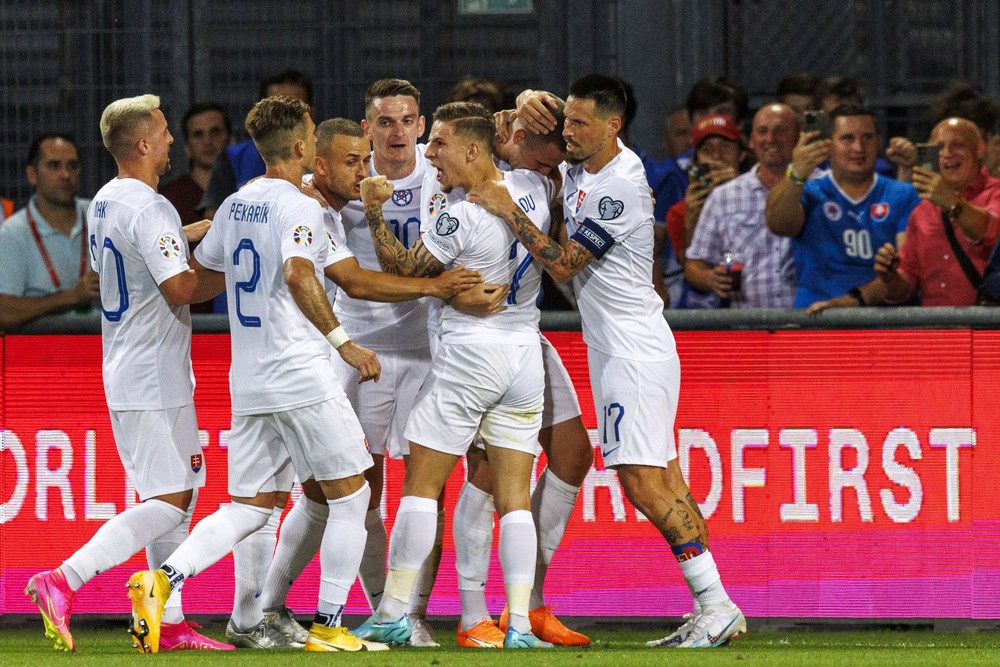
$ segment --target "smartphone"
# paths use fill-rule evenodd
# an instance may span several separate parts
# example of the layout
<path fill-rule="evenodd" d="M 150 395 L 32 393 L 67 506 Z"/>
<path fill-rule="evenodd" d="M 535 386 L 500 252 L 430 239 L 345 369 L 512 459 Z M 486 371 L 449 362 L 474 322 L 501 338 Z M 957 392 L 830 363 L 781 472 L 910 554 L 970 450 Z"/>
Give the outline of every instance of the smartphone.
<path fill-rule="evenodd" d="M 928 170 L 937 172 L 939 164 L 940 145 L 936 144 L 915 144 L 917 157 L 915 165 Z"/>
<path fill-rule="evenodd" d="M 828 115 L 822 111 L 804 111 L 804 132 L 820 131 L 820 134 L 812 139 L 811 142 L 831 138 Z"/>
<path fill-rule="evenodd" d="M 708 177 L 709 170 L 709 166 L 705 164 L 693 163 L 687 168 L 687 174 L 690 182 L 698 182 L 702 188 L 706 188 L 710 186 L 710 181 Z"/>

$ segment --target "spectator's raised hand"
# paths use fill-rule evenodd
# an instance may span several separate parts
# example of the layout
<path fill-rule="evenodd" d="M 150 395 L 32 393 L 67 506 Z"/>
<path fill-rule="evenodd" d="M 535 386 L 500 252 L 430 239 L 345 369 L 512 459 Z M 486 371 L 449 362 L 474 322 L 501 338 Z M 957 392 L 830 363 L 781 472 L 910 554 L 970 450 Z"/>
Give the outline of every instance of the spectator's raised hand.
<path fill-rule="evenodd" d="M 791 165 L 792 172 L 795 177 L 803 180 L 807 179 L 814 169 L 820 164 L 829 158 L 832 146 L 832 139 L 812 140 L 820 135 L 820 131 L 800 132 L 799 140 L 793 150 Z"/>
<path fill-rule="evenodd" d="M 938 172 L 930 170 L 918 166 L 913 168 L 912 183 L 921 199 L 927 200 L 945 209 L 949 208 L 961 200 L 955 189 L 946 184 Z"/>
<path fill-rule="evenodd" d="M 908 138 L 902 137 L 893 137 L 889 142 L 886 152 L 886 158 L 893 163 L 901 167 L 912 168 L 916 163 L 916 147 Z"/>

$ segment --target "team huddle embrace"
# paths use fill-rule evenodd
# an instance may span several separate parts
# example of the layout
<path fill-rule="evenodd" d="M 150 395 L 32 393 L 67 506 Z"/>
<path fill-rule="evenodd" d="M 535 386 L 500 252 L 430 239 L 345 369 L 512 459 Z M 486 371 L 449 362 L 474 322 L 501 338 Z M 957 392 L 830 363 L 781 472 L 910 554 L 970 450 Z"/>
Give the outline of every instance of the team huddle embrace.
<path fill-rule="evenodd" d="M 102 115 L 101 132 L 120 172 L 94 196 L 90 209 L 90 265 L 100 276 L 106 393 L 120 459 L 143 502 L 110 520 L 59 568 L 34 575 L 26 585 L 58 650 L 76 649 L 69 625 L 73 595 L 85 582 L 145 548 L 150 568 L 129 578 L 133 645 L 142 653 L 169 650 L 298 647 L 317 652 L 389 649 L 390 645 L 437 646 L 424 617 L 441 558 L 445 484 L 463 455 L 469 471 L 452 518 L 462 612 L 455 642 L 467 648 L 548 648 L 554 645 L 587 646 L 589 638 L 565 626 L 545 605 L 544 580 L 594 456 L 572 383 L 555 350 L 540 334 L 537 303 L 543 270 L 572 287 L 582 321 L 604 466 L 615 469 L 628 499 L 663 535 L 691 590 L 693 607 L 682 626 L 648 647 L 718 647 L 746 631 L 746 619 L 725 591 L 708 545 L 706 524 L 681 474 L 673 433 L 681 376 L 675 345 L 652 282 L 653 206 L 641 161 L 618 137 L 627 99 L 615 78 L 593 73 L 572 83 L 565 101 L 547 92 L 523 92 L 523 109 L 552 121 L 548 133 L 535 134 L 516 114 L 494 116 L 476 103 L 454 102 L 436 108 L 426 145 L 419 91 L 407 81 L 385 78 L 368 87 L 363 123 L 334 118 L 314 125 L 309 105 L 287 96 L 265 97 L 247 115 L 246 128 L 267 169 L 219 205 L 210 227 L 182 227 L 176 211 L 157 191 L 172 139 L 155 95 L 117 100 Z M 189 465 L 201 453 L 193 399 L 190 304 L 224 293 L 230 308 L 232 422 L 228 453 L 229 503 L 188 529 L 206 467 Z M 184 582 L 233 551 L 237 595 L 226 633 L 228 644 L 204 636 L 182 614 Z M 321 568 L 316 615 L 306 630 L 285 604 L 291 584 L 319 551 Z M 387 536 L 380 509 L 385 455 L 404 458 L 406 473 L 392 535 Z M 499 554 L 508 605 L 496 621 L 487 610 L 485 592 L 496 514 L 499 518 Z M 360 579 L 373 614 L 352 631 L 341 625 L 343 608 L 355 579 Z M 537 445 L 547 454 L 547 467 L 530 490 Z M 277 530 L 296 477 L 304 490 Z"/>

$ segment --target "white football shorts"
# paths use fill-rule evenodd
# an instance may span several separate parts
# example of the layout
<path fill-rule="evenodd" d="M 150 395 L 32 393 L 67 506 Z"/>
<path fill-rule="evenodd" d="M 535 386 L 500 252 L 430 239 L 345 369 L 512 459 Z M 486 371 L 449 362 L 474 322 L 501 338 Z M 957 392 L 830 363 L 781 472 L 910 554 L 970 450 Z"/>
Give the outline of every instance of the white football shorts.
<path fill-rule="evenodd" d="M 542 351 L 545 375 L 545 383 L 544 404 L 541 421 L 541 428 L 547 428 L 580 416 L 581 410 L 578 398 L 571 378 L 556 349 L 545 337 L 541 335 Z"/>
<path fill-rule="evenodd" d="M 280 412 L 251 415 L 233 415 L 229 444 L 229 494 L 236 497 L 252 497 L 261 492 L 290 491 L 294 472 L 301 481 L 313 478 L 319 481 L 344 479 L 363 472 L 373 465 L 361 426 L 345 396 L 339 395 L 320 403 Z"/>
<path fill-rule="evenodd" d="M 405 435 L 410 441 L 440 452 L 457 455 L 464 454 L 477 433 L 490 445 L 518 450 L 535 455 L 544 397 L 544 373 L 540 345 L 470 345 L 442 343 L 435 354 L 430 375 L 419 395 L 406 427 Z"/>
<path fill-rule="evenodd" d="M 589 348 L 588 361 L 597 420 L 598 438 L 605 467 L 625 465 L 641 465 L 664 467 L 677 456 L 674 429 L 680 383 L 680 364 L 676 353 L 668 360 L 655 362 L 630 360 L 610 356 Z"/>
<path fill-rule="evenodd" d="M 368 441 L 372 454 L 384 456 L 388 450 L 389 457 L 398 458 L 409 454 L 408 442 L 403 435 L 406 423 L 420 389 L 430 372 L 431 362 L 427 350 L 416 349 L 397 351 L 375 351 L 381 366 L 381 375 L 378 383 L 370 381 L 358 385 L 359 372 L 335 354 L 334 364 L 338 380 L 357 415 Z"/>
<path fill-rule="evenodd" d="M 199 440 L 194 404 L 165 410 L 110 411 L 112 428 L 121 461 L 141 500 L 197 488 L 205 485 L 205 459 Z"/>

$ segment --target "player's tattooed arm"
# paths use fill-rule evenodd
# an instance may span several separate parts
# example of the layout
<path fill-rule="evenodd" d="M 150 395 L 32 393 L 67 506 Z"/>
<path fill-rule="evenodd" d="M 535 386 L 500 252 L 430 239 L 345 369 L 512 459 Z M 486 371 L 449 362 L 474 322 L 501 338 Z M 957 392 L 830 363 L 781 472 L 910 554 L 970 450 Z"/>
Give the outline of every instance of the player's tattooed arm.
<path fill-rule="evenodd" d="M 393 185 L 383 176 L 366 178 L 361 184 L 362 198 L 366 219 L 368 223 L 373 242 L 382 270 L 392 274 L 413 277 L 433 277 L 444 271 L 445 267 L 437 258 L 432 255 L 420 239 L 409 249 L 405 248 L 390 230 L 382 214 L 382 205 L 392 193 Z"/>
<path fill-rule="evenodd" d="M 561 283 L 567 282 L 583 269 L 594 257 L 582 244 L 570 239 L 564 246 L 541 231 L 512 199 L 507 189 L 498 183 L 490 181 L 476 186 L 471 190 L 467 198 L 471 202 L 478 204 L 491 213 L 503 219 L 520 242 L 555 280 Z"/>

